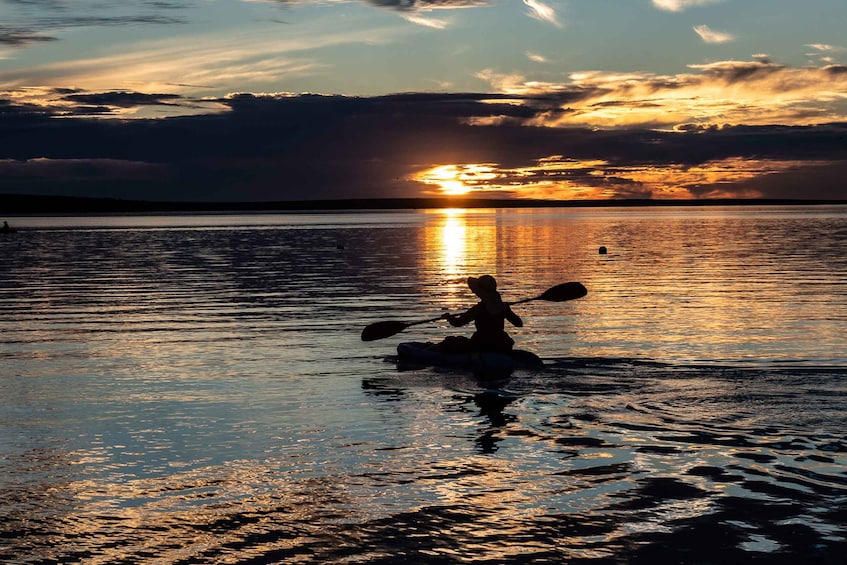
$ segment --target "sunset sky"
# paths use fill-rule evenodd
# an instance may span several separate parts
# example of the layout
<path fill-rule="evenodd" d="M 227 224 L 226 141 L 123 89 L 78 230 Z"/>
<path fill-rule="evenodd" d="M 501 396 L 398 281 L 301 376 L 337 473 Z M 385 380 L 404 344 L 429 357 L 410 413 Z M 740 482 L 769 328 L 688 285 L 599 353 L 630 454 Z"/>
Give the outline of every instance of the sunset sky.
<path fill-rule="evenodd" d="M 287 200 L 450 195 L 555 199 L 769 197 L 778 198 L 847 199 L 847 2 L 840 0 L 149 0 L 114 2 L 96 0 L 0 0 L 0 193 L 81 195 L 156 200 Z"/>

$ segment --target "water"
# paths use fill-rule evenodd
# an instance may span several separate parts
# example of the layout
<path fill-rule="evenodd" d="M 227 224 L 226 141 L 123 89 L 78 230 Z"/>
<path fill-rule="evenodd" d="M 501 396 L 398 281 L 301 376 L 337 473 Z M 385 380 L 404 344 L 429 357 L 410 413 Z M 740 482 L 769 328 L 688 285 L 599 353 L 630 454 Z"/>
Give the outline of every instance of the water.
<path fill-rule="evenodd" d="M 847 247 L 847 207 L 745 207 L 438 211 L 327 214 L 13 218 L 20 232 L 0 240 L 0 563 L 522 563 L 531 562 L 614 563 L 842 563 L 847 547 Z M 497 277 L 506 300 L 531 297 L 560 282 L 580 280 L 590 295 L 570 303 L 532 302 L 516 307 L 526 326 L 510 332 L 521 347 L 538 352 L 548 365 L 544 371 L 517 371 L 509 379 L 488 383 L 460 370 L 422 368 L 401 372 L 390 357 L 401 340 L 434 340 L 456 330 L 434 323 L 415 326 L 392 338 L 364 344 L 358 334 L 367 323 L 380 320 L 422 321 L 472 304 L 464 278 L 488 272 Z"/>

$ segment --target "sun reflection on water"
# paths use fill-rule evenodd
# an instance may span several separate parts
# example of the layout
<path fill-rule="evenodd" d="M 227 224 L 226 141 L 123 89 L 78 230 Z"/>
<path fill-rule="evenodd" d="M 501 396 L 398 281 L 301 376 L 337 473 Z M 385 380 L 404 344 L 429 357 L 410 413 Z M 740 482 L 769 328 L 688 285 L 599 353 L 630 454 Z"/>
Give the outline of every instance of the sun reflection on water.
<path fill-rule="evenodd" d="M 458 274 L 461 267 L 466 261 L 467 249 L 467 225 L 465 221 L 465 211 L 460 209 L 448 209 L 444 211 L 443 222 L 440 228 L 442 252 L 441 254 L 443 262 L 447 271 L 453 274 Z"/>
<path fill-rule="evenodd" d="M 467 276 L 475 273 L 479 274 L 486 270 L 496 270 L 498 247 L 498 226 L 481 220 L 490 210 L 452 208 L 450 209 L 430 210 L 425 213 L 433 216 L 433 221 L 428 221 L 422 232 L 422 265 L 430 279 L 440 279 L 439 284 L 457 284 L 464 293 L 467 289 L 464 281 Z"/>

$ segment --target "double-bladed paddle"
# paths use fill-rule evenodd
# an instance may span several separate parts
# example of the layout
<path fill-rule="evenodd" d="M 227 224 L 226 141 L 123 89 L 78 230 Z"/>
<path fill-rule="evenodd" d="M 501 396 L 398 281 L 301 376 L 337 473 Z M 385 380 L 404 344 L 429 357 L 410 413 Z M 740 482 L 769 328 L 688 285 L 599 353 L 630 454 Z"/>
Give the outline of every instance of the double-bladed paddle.
<path fill-rule="evenodd" d="M 370 324 L 363 329 L 361 337 L 362 341 L 373 341 L 389 337 L 397 334 L 411 326 L 447 319 L 448 313 L 434 318 L 413 322 L 391 321 L 383 321 Z M 542 300 L 556 302 L 568 301 L 583 297 L 587 294 L 587 290 L 580 282 L 566 282 L 550 288 L 540 295 L 509 303 L 510 305 L 519 304 L 536 300 Z"/>

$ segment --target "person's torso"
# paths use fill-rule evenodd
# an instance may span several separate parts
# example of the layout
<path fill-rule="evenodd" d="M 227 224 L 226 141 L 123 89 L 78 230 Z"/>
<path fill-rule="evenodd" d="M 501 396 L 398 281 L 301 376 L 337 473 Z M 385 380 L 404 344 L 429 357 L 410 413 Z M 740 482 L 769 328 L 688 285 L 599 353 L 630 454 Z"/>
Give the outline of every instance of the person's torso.
<path fill-rule="evenodd" d="M 481 333 L 486 335 L 499 334 L 504 331 L 506 310 L 505 307 L 495 309 L 495 312 L 491 312 L 484 303 L 480 303 L 475 306 L 474 321 L 476 330 Z"/>

